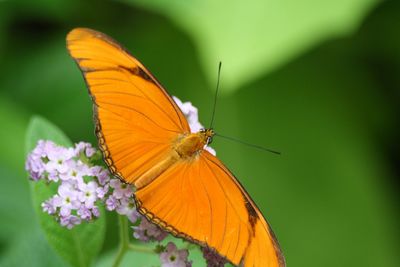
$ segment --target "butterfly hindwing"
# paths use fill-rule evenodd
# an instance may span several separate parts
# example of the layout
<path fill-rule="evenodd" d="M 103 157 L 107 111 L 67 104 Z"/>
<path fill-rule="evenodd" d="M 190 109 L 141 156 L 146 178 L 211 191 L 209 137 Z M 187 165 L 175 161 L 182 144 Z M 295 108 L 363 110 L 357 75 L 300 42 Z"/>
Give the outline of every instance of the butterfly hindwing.
<path fill-rule="evenodd" d="M 241 186 L 223 164 L 214 156 L 207 151 L 203 150 L 200 155 L 196 158 L 180 162 L 169 169 L 147 186 L 137 191 L 136 196 L 140 211 L 147 217 L 177 236 L 183 237 L 203 245 L 213 248 L 235 265 L 242 263 L 246 266 L 284 266 L 284 261 L 277 242 L 271 230 L 258 209 Z"/>

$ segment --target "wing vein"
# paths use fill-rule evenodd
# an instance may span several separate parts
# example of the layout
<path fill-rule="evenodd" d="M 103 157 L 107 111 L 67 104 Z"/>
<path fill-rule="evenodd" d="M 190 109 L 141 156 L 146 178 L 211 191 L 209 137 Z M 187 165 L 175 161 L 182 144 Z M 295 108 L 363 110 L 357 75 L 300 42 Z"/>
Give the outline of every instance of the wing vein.
<path fill-rule="evenodd" d="M 96 101 L 97 103 L 101 103 L 103 104 L 115 106 L 126 109 L 130 110 L 139 114 L 143 116 L 153 123 L 153 124 L 166 131 L 177 133 L 181 133 L 180 132 L 173 130 L 162 127 L 149 117 L 145 114 L 144 113 L 137 110 L 131 107 L 126 106 L 104 101 Z"/>
<path fill-rule="evenodd" d="M 230 205 L 235 212 L 238 217 L 239 218 L 241 219 L 240 215 L 236 209 L 235 206 L 227 195 L 225 190 L 222 190 L 224 195 L 225 195 L 225 197 L 228 201 Z M 217 180 L 217 176 L 213 170 L 210 166 L 206 160 L 205 162 L 207 166 L 211 171 L 212 172 L 215 179 L 219 185 L 222 189 L 224 188 L 220 182 L 218 178 Z"/>

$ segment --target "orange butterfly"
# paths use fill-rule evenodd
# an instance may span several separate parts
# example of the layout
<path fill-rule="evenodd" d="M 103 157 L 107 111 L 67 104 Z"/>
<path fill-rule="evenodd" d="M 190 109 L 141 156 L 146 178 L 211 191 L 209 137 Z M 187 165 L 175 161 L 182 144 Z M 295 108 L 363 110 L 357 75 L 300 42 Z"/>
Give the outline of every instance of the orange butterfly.
<path fill-rule="evenodd" d="M 96 123 L 96 134 L 106 163 L 113 174 L 122 180 L 136 187 L 135 197 L 138 211 L 151 221 L 174 235 L 213 249 L 235 265 L 248 267 L 285 266 L 285 261 L 274 234 L 258 208 L 241 185 L 220 160 L 204 149 L 214 135 L 212 128 L 191 134 L 187 120 L 177 105 L 163 87 L 141 63 L 115 41 L 104 34 L 90 29 L 78 28 L 71 31 L 67 37 L 67 46 L 70 53 L 82 71 L 94 104 L 94 116 Z"/>

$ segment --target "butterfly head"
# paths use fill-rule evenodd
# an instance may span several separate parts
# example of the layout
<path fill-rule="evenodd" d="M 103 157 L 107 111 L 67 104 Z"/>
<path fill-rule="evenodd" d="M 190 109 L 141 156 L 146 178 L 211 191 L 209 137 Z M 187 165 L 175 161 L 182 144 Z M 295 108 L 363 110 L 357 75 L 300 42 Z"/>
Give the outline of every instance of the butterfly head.
<path fill-rule="evenodd" d="M 213 137 L 215 134 L 214 130 L 211 128 L 207 129 L 201 129 L 200 132 L 204 137 L 206 140 L 206 144 L 208 145 L 212 143 Z"/>

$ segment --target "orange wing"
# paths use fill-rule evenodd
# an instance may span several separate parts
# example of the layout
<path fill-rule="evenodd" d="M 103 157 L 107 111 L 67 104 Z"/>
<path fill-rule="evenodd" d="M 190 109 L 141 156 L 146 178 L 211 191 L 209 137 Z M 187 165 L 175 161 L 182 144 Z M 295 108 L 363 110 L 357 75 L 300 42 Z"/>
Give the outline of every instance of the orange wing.
<path fill-rule="evenodd" d="M 132 183 L 142 174 L 164 158 L 170 151 L 172 142 L 181 134 L 191 132 L 185 117 L 172 99 L 168 94 L 144 66 L 117 43 L 109 37 L 97 31 L 82 28 L 78 28 L 71 31 L 67 37 L 67 46 L 70 53 L 82 71 L 94 104 L 94 109 L 96 125 L 96 134 L 107 165 L 112 172 L 127 182 Z"/>
<path fill-rule="evenodd" d="M 149 219 L 176 236 L 181 237 L 214 249 L 234 264 L 249 267 L 280 267 L 285 266 L 285 261 L 272 231 L 259 210 L 240 184 L 224 165 L 213 155 L 204 150 L 198 157 L 188 160 L 182 160 L 170 168 L 147 186 L 136 192 L 137 203 L 140 212 Z"/>

